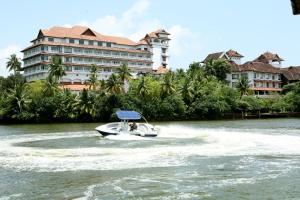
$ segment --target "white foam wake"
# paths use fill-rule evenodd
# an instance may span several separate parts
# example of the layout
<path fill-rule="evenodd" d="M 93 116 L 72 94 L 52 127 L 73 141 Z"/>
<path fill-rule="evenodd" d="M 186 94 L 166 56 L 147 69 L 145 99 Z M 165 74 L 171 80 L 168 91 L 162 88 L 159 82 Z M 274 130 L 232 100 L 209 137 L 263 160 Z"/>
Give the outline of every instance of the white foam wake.
<path fill-rule="evenodd" d="M 16 146 L 17 143 L 56 139 L 73 138 L 75 137 L 83 140 L 87 137 L 97 135 L 93 132 L 77 133 L 30 134 L 28 135 L 6 136 L 0 136 L 0 166 L 17 170 L 58 171 L 91 170 L 115 170 L 133 168 L 172 166 L 189 165 L 188 156 L 225 156 L 248 155 L 300 155 L 300 136 L 293 131 L 290 135 L 288 131 L 281 134 L 273 134 L 271 129 L 267 130 L 235 130 L 215 128 L 210 129 L 190 128 L 183 126 L 167 126 L 161 128 L 161 132 L 158 138 L 148 141 L 152 145 L 143 146 L 144 139 L 136 136 L 126 136 L 110 137 L 106 140 L 115 140 L 120 143 L 124 142 L 129 143 L 137 140 L 141 140 L 141 145 L 132 147 L 118 147 L 118 145 L 110 146 L 110 142 L 99 144 L 99 147 L 77 148 L 55 149 L 36 148 L 32 147 Z M 173 145 L 170 141 L 178 141 Z"/>

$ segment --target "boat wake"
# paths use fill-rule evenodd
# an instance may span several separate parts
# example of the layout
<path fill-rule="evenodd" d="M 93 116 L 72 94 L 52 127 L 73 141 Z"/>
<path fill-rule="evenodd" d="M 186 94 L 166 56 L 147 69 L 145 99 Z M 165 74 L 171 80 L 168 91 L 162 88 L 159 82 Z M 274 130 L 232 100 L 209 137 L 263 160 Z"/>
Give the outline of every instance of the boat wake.
<path fill-rule="evenodd" d="M 33 134 L 4 136 L 0 136 L 0 167 L 22 171 L 34 170 L 37 171 L 66 171 L 89 170 L 115 170 L 152 167 L 183 166 L 191 165 L 190 157 L 203 158 L 207 157 L 230 156 L 296 156 L 300 155 L 300 135 L 296 135 L 294 131 L 281 133 L 274 133 L 272 129 L 257 130 L 253 129 L 244 131 L 231 129 L 219 128 L 206 129 L 196 128 L 189 128 L 182 126 L 171 125 L 169 126 L 160 126 L 161 131 L 158 137 L 154 139 L 128 135 L 108 136 L 107 138 L 95 137 L 99 135 L 95 131 L 89 132 L 52 133 L 44 134 Z M 50 144 L 54 142 L 63 143 L 67 140 L 72 140 L 79 143 L 77 146 L 72 146 L 68 148 L 48 148 L 41 146 L 34 146 L 33 143 L 38 142 L 44 142 L 41 144 Z M 90 139 L 95 140 L 95 146 L 82 146 L 80 143 Z"/>

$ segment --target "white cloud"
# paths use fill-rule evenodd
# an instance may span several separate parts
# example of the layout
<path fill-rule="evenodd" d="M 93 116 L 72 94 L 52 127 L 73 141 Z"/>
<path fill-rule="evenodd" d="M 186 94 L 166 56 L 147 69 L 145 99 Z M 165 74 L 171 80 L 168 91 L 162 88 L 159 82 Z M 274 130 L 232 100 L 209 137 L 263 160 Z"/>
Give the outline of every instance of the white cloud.
<path fill-rule="evenodd" d="M 20 52 L 21 48 L 19 46 L 15 45 L 11 45 L 1 49 L 0 50 L 0 76 L 4 76 L 5 77 L 9 75 L 10 73 L 6 68 L 7 57 L 8 58 L 9 58 L 11 54 L 16 54 L 20 59 L 22 56 L 22 54 Z"/>

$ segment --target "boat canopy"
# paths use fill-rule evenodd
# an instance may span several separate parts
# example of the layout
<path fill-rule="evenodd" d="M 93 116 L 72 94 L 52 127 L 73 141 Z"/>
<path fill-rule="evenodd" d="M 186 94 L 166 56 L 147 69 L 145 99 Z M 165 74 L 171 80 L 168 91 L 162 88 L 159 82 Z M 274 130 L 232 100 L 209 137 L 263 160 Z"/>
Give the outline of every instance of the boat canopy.
<path fill-rule="evenodd" d="M 138 112 L 134 111 L 127 111 L 123 110 L 121 111 L 117 111 L 116 114 L 119 119 L 124 120 L 137 120 L 141 119 L 141 115 Z"/>

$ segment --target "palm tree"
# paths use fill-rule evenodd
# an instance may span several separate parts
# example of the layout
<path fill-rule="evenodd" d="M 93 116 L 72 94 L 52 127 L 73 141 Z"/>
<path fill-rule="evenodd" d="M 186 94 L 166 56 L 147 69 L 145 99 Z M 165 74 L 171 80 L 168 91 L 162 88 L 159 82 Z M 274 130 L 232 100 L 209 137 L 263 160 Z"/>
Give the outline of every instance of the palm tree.
<path fill-rule="evenodd" d="M 239 79 L 237 86 L 237 88 L 240 93 L 240 97 L 241 99 L 243 95 L 245 95 L 249 94 L 250 88 L 249 82 L 247 77 L 243 76 Z"/>
<path fill-rule="evenodd" d="M 129 88 L 128 83 L 128 81 L 132 78 L 132 74 L 130 73 L 131 71 L 128 67 L 128 65 L 124 63 L 124 64 L 121 65 L 120 68 L 117 69 L 117 74 L 118 72 L 119 77 L 123 83 L 124 87 L 124 91 L 127 93 Z"/>
<path fill-rule="evenodd" d="M 16 114 L 20 114 L 27 108 L 29 103 L 30 103 L 29 95 L 27 85 L 25 84 L 18 84 L 12 89 L 10 89 L 8 94 L 7 97 L 9 104 L 8 106 L 10 111 Z"/>
<path fill-rule="evenodd" d="M 20 58 L 17 58 L 16 54 L 12 54 L 8 60 L 6 64 L 6 68 L 10 71 L 14 71 L 15 74 L 20 72 L 21 70 L 21 63 L 19 59 Z"/>
<path fill-rule="evenodd" d="M 161 93 L 162 97 L 165 97 L 174 93 L 175 91 L 175 86 L 173 81 L 173 77 L 172 73 L 168 72 L 168 73 L 164 75 L 163 83 L 162 84 L 161 89 Z"/>
<path fill-rule="evenodd" d="M 59 80 L 59 79 L 66 75 L 64 68 L 64 65 L 61 57 L 56 55 L 52 57 L 49 65 L 50 67 L 49 72 L 49 76 L 54 77 L 54 79 L 57 83 Z"/>
<path fill-rule="evenodd" d="M 137 88 L 137 92 L 142 98 L 146 98 L 144 97 L 149 94 L 149 89 L 146 81 L 144 76 L 143 76 L 140 81 Z"/>
<path fill-rule="evenodd" d="M 59 90 L 57 82 L 53 79 L 55 78 L 51 76 L 49 76 L 46 78 L 45 85 L 43 90 L 43 94 L 46 96 L 52 96 L 58 92 Z"/>
<path fill-rule="evenodd" d="M 75 103 L 75 107 L 78 111 L 80 115 L 86 116 L 87 115 L 93 117 L 96 115 L 95 100 L 94 96 L 89 93 L 86 89 L 83 89 L 83 90 L 80 95 L 77 96 L 77 102 Z"/>
<path fill-rule="evenodd" d="M 96 65 L 92 64 L 94 65 L 91 65 L 90 76 L 88 81 L 89 83 L 89 89 L 91 89 L 95 91 L 96 89 L 97 84 L 98 80 L 98 76 L 97 74 L 98 70 Z"/>
<path fill-rule="evenodd" d="M 122 92 L 123 90 L 122 83 L 117 75 L 113 73 L 108 79 L 106 83 L 106 88 L 109 93 L 113 94 L 117 94 Z"/>
<path fill-rule="evenodd" d="M 194 97 L 194 92 L 193 87 L 194 81 L 193 81 L 189 78 L 187 77 L 184 82 L 181 89 L 181 94 L 183 98 L 183 99 L 187 104 L 191 102 L 192 102 L 192 101 Z"/>
<path fill-rule="evenodd" d="M 224 81 L 226 80 L 226 74 L 230 73 L 231 71 L 231 66 L 227 61 L 223 59 L 219 59 L 215 60 L 212 59 L 205 63 L 204 68 L 204 72 L 205 70 L 206 75 L 211 75 L 217 77 L 219 80 Z"/>

